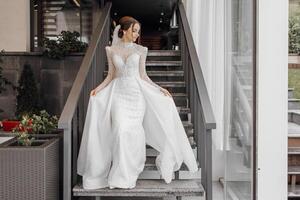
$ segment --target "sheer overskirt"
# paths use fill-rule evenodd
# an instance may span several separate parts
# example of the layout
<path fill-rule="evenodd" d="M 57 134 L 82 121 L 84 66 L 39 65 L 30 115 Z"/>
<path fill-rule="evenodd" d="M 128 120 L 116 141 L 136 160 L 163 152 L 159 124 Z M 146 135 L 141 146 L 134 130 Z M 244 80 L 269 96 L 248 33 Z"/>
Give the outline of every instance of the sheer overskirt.
<path fill-rule="evenodd" d="M 83 187 L 86 189 L 93 189 L 106 187 L 115 188 L 134 188 L 139 175 L 143 170 L 146 159 L 146 144 L 150 145 L 159 152 L 155 163 L 163 179 L 169 184 L 172 180 L 173 172 L 179 170 L 183 162 L 187 165 L 189 171 L 194 172 L 199 171 L 194 154 L 187 137 L 173 98 L 166 96 L 152 83 L 140 77 L 139 68 L 143 67 L 145 61 L 141 62 L 141 56 L 129 56 L 125 62 L 116 57 L 109 62 L 114 63 L 116 73 L 113 79 L 94 96 L 90 97 L 77 163 L 77 173 L 83 177 Z M 126 73 L 121 73 L 127 66 Z"/>

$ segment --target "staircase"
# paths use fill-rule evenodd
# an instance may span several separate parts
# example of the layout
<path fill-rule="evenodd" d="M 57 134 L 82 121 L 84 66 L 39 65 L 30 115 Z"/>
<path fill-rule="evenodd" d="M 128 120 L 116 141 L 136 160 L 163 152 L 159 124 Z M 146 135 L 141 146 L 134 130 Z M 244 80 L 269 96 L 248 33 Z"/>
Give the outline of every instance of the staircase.
<path fill-rule="evenodd" d="M 191 121 L 191 112 L 188 103 L 188 97 L 186 91 L 186 85 L 184 81 L 184 72 L 182 64 L 180 51 L 164 50 L 150 50 L 147 57 L 146 66 L 148 76 L 160 86 L 169 90 L 173 97 L 192 148 L 196 150 L 196 143 L 194 139 L 193 124 Z M 179 180 L 179 171 L 174 174 L 176 180 L 173 180 L 168 186 L 162 179 L 158 181 L 156 180 L 138 180 L 136 189 L 130 190 L 114 190 L 112 191 L 108 189 L 88 190 L 83 189 L 80 183 L 73 188 L 74 196 L 90 196 L 89 193 L 98 196 L 123 196 L 127 195 L 134 196 L 149 196 L 160 197 L 179 196 L 204 196 L 205 192 L 199 180 Z M 146 153 L 147 157 L 143 173 L 141 174 L 153 171 L 157 171 L 155 163 L 155 159 L 158 154 L 156 150 L 149 146 L 147 146 Z M 181 167 L 180 171 L 186 171 L 187 167 L 184 163 Z M 104 73 L 104 78 L 107 74 L 107 70 Z M 107 65 L 105 69 L 108 69 Z"/>
<path fill-rule="evenodd" d="M 107 68 L 106 55 L 104 50 L 109 41 L 110 31 L 110 15 L 111 3 L 107 3 L 105 7 L 101 18 L 92 36 L 91 42 L 82 63 L 67 100 L 66 104 L 59 120 L 59 127 L 64 130 L 64 200 L 70 200 L 76 197 L 92 197 L 99 200 L 102 197 L 142 197 L 142 199 L 147 197 L 169 199 L 180 199 L 187 196 L 197 196 L 207 200 L 212 200 L 211 130 L 215 128 L 215 122 L 211 106 L 197 55 L 182 3 L 179 3 L 178 9 L 180 21 L 179 28 L 181 32 L 181 50 L 149 50 L 146 65 L 148 76 L 159 85 L 169 90 L 173 97 L 190 143 L 194 151 L 198 163 L 201 170 L 201 178 L 195 177 L 188 179 L 181 179 L 181 172 L 187 171 L 187 167 L 183 164 L 180 169 L 174 173 L 172 182 L 167 185 L 161 177 L 150 176 L 146 177 L 145 174 L 159 174 L 155 164 L 155 157 L 159 154 L 156 150 L 147 145 L 147 157 L 143 173 L 140 176 L 136 187 L 132 189 L 115 189 L 111 190 L 107 188 L 92 190 L 87 190 L 83 189 L 80 178 L 76 173 L 77 156 L 82 134 L 87 106 L 89 98 L 89 91 L 101 82 L 107 74 Z"/>
<path fill-rule="evenodd" d="M 289 87 L 288 92 L 288 110 L 289 108 L 288 117 L 288 178 L 289 176 L 288 185 L 288 198 L 290 199 L 295 198 L 299 198 L 300 196 L 300 181 L 299 183 L 300 173 L 300 100 L 295 98 L 294 97 L 294 89 Z"/>
<path fill-rule="evenodd" d="M 67 30 L 80 32 L 82 36 L 90 36 L 92 28 L 92 3 L 89 1 L 84 1 L 80 2 L 81 6 L 74 4 L 70 4 L 69 1 L 63 0 L 47 0 L 42 2 L 42 16 L 43 24 L 42 22 L 43 37 L 56 38 L 57 34 L 60 34 L 60 30 Z M 60 15 L 63 18 L 59 18 Z"/>

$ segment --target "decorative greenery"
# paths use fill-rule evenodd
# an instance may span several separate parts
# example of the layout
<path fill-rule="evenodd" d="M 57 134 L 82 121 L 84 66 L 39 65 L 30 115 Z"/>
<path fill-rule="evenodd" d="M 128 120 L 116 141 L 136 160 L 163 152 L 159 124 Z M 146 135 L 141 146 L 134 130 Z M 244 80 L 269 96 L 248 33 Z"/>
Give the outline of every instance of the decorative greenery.
<path fill-rule="evenodd" d="M 294 68 L 296 69 L 288 69 L 288 87 L 293 88 L 294 88 L 294 93 L 293 91 L 294 95 L 293 98 L 299 99 L 300 97 L 300 69 Z"/>
<path fill-rule="evenodd" d="M 19 144 L 25 146 L 29 146 L 34 142 L 35 138 L 30 136 L 30 134 L 45 134 L 50 133 L 58 128 L 57 123 L 58 125 L 58 117 L 54 115 L 54 116 L 49 115 L 46 111 L 47 110 L 41 110 L 39 114 L 33 114 L 32 116 L 24 115 L 23 115 L 20 123 L 18 127 L 15 128 L 11 131 L 17 136 L 17 140 Z"/>
<path fill-rule="evenodd" d="M 14 91 L 16 88 L 16 86 L 6 78 L 4 77 L 3 73 L 3 69 L 2 65 L 3 61 L 2 58 L 4 50 L 3 49 L 0 53 L 0 94 L 5 91 L 6 91 L 6 85 L 7 85 L 11 86 Z M 3 112 L 2 108 L 1 110 L 0 108 L 0 113 Z"/>
<path fill-rule="evenodd" d="M 32 121 L 29 116 L 25 115 L 23 115 L 21 120 L 19 126 L 13 129 L 12 131 L 15 135 L 16 133 L 18 144 L 19 144 L 23 146 L 31 146 L 32 142 L 36 139 L 33 137 L 31 137 L 29 133 L 32 129 Z"/>
<path fill-rule="evenodd" d="M 295 53 L 299 54 L 300 52 L 300 17 L 298 16 L 292 16 L 290 17 L 289 18 L 289 35 L 288 33 L 289 39 L 289 53 Z"/>
<path fill-rule="evenodd" d="M 85 51 L 87 47 L 87 43 L 83 42 L 77 39 L 81 36 L 80 35 L 77 31 L 72 32 L 68 31 L 62 31 L 57 40 L 50 40 L 49 38 L 45 38 L 44 40 L 45 54 L 49 57 L 55 59 L 61 59 L 66 55 L 73 52 L 83 52 Z"/>
<path fill-rule="evenodd" d="M 56 115 L 52 116 L 47 113 L 46 110 L 41 110 L 39 115 L 33 114 L 32 119 L 32 132 L 36 134 L 46 134 L 51 132 L 58 128 L 57 126 L 58 122 L 58 118 Z"/>
<path fill-rule="evenodd" d="M 39 111 L 39 94 L 33 72 L 30 65 L 29 64 L 25 64 L 19 80 L 19 85 L 17 88 L 17 101 L 16 110 L 15 114 L 18 119 L 20 119 L 22 115 L 26 114 L 30 115 Z"/>

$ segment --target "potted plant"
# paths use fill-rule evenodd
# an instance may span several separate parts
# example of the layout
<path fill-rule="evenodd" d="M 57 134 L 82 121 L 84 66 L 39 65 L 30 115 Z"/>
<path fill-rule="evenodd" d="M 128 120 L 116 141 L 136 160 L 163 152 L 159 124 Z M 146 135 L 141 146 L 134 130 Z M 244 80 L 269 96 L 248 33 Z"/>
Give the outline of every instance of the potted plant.
<path fill-rule="evenodd" d="M 58 117 L 55 115 L 51 116 L 46 110 L 42 110 L 37 114 L 27 115 L 23 115 L 20 123 L 18 127 L 16 127 L 11 131 L 17 136 L 18 136 L 23 133 L 30 134 L 32 137 L 47 138 L 55 136 L 59 136 L 57 134 L 61 132 L 58 128 L 57 123 L 58 125 Z"/>
<path fill-rule="evenodd" d="M 1 175 L 0 183 L 2 187 L 0 187 L 0 195 L 6 199 L 15 199 L 16 197 L 19 199 L 51 199 L 55 200 L 59 199 L 59 164 L 60 160 L 59 147 L 59 138 L 37 139 L 30 138 L 24 131 L 18 138 L 14 138 L 0 144 L 0 177 Z"/>
<path fill-rule="evenodd" d="M 23 115 L 21 120 L 19 126 L 13 129 L 13 133 L 16 137 L 0 144 L 0 167 L 1 185 L 5 185 L 5 187 L 0 187 L 0 194 L 4 195 L 5 199 L 14 199 L 16 196 L 21 199 L 59 199 L 59 189 L 60 185 L 59 174 L 59 163 L 61 160 L 59 152 L 60 146 L 59 137 L 52 137 L 50 134 L 57 130 L 57 116 L 51 116 L 43 109 L 39 114 L 27 115 Z M 49 137 L 39 137 L 39 135 L 46 135 Z M 30 192 L 28 192 L 28 188 L 23 186 L 30 186 Z"/>
<path fill-rule="evenodd" d="M 80 52 L 84 52 L 88 46 L 87 43 L 83 42 L 78 39 L 80 36 L 79 32 L 73 31 L 74 32 L 66 31 L 62 31 L 58 36 L 58 40 L 52 40 L 48 38 L 44 38 L 44 46 L 45 50 L 44 53 L 50 58 L 57 59 L 61 59 L 67 55 L 67 54 Z"/>
<path fill-rule="evenodd" d="M 34 76 L 33 72 L 30 65 L 29 64 L 25 64 L 18 82 L 18 87 L 16 87 L 17 91 L 17 99 L 16 110 L 15 114 L 16 118 L 12 120 L 6 119 L 2 121 L 3 129 L 5 131 L 12 131 L 13 128 L 19 125 L 22 115 L 30 115 L 37 112 L 38 111 L 40 107 L 39 102 L 39 95 Z"/>

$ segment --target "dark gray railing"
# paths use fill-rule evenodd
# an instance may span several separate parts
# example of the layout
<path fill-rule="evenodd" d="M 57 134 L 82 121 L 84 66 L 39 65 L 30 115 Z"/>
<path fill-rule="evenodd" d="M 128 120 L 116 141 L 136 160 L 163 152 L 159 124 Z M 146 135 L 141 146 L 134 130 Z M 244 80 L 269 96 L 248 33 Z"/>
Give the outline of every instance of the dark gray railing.
<path fill-rule="evenodd" d="M 195 138 L 197 145 L 197 159 L 199 160 L 201 169 L 201 181 L 204 188 L 206 192 L 206 200 L 212 200 L 212 133 L 212 129 L 216 129 L 216 124 L 213 112 L 205 82 L 196 50 L 189 25 L 187 19 L 185 10 L 181 1 L 178 5 L 179 21 L 179 31 L 181 47 L 181 56 L 185 74 L 185 79 L 187 87 L 187 91 L 189 99 L 189 105 L 191 109 L 192 120 L 194 127 Z"/>
<path fill-rule="evenodd" d="M 58 124 L 59 128 L 64 130 L 64 142 L 63 185 L 63 200 L 72 200 L 72 189 L 75 184 L 77 184 L 77 160 L 78 148 L 84 126 L 84 122 L 91 90 L 102 81 L 106 63 L 106 59 L 105 46 L 108 45 L 110 34 L 110 17 L 111 3 L 107 3 L 103 10 L 102 14 L 97 26 L 94 31 L 88 48 L 74 82 L 61 115 Z"/>

